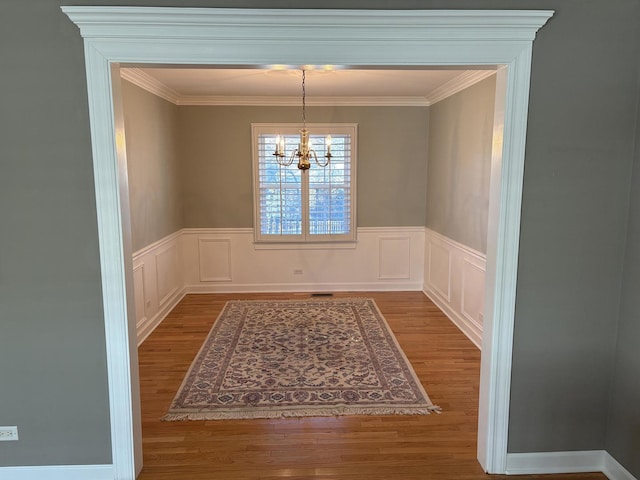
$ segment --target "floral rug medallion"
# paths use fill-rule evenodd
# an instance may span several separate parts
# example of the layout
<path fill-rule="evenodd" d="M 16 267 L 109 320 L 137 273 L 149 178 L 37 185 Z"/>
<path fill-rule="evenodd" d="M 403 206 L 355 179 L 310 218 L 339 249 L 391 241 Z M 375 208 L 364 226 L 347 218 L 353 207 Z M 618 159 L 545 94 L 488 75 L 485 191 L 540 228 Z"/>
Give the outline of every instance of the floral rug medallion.
<path fill-rule="evenodd" d="M 164 420 L 179 420 L 269 418 L 303 416 L 406 414 L 427 414 L 440 409 L 432 404 L 379 310 L 372 299 L 313 299 L 284 301 L 231 301 L 226 304 L 190 368 Z"/>

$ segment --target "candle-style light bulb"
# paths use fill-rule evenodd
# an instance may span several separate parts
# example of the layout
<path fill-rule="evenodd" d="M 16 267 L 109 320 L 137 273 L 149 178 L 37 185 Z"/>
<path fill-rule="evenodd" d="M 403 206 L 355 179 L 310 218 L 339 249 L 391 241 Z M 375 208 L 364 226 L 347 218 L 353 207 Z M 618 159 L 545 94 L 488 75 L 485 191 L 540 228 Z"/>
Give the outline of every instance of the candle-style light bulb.
<path fill-rule="evenodd" d="M 280 155 L 281 153 L 280 147 L 281 143 L 281 139 L 280 135 L 277 135 L 276 139 L 275 154 L 276 155 Z"/>
<path fill-rule="evenodd" d="M 331 149 L 332 139 L 331 135 L 328 135 L 326 138 L 326 149 L 327 155 L 331 155 Z"/>

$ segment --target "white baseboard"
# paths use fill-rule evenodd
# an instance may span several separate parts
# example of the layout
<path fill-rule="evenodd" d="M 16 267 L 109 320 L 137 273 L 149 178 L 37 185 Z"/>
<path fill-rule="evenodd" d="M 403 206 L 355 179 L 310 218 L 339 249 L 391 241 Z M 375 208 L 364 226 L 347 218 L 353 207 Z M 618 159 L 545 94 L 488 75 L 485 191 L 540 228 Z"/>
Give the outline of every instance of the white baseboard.
<path fill-rule="evenodd" d="M 507 455 L 507 464 L 506 475 L 575 473 L 594 472 L 602 472 L 611 480 L 638 480 L 607 452 L 603 450 L 593 451 L 553 452 L 519 453 L 511 453 Z"/>
<path fill-rule="evenodd" d="M 604 459 L 604 464 L 603 473 L 611 480 L 639 480 L 624 467 L 614 458 L 607 452 L 605 452 Z"/>
<path fill-rule="evenodd" d="M 596 472 L 601 471 L 603 464 L 603 459 L 604 451 L 600 450 L 596 451 L 551 452 L 521 453 L 511 453 L 507 455 L 507 467 L 506 471 L 507 475 L 534 474 L 570 473 L 587 472 Z"/>
<path fill-rule="evenodd" d="M 0 467 L 0 478 L 3 480 L 113 480 L 114 476 L 113 465 L 62 465 L 60 466 L 30 466 L 8 467 Z"/>
<path fill-rule="evenodd" d="M 422 284 L 418 282 L 398 282 L 380 283 L 305 283 L 295 284 L 291 283 L 257 284 L 235 284 L 189 285 L 185 288 L 187 293 L 192 294 L 225 293 L 261 293 L 284 292 L 317 292 L 321 293 L 347 291 L 359 292 L 376 291 L 421 291 Z"/>
<path fill-rule="evenodd" d="M 464 317 L 457 312 L 434 291 L 430 290 L 428 287 L 423 290 L 423 292 L 438 308 L 442 310 L 445 314 L 478 349 L 482 349 L 482 331 Z"/>
<path fill-rule="evenodd" d="M 184 297 L 187 293 L 187 288 L 182 288 L 177 291 L 169 298 L 165 302 L 161 308 L 153 317 L 137 328 L 137 346 L 139 347 L 145 340 Z"/>

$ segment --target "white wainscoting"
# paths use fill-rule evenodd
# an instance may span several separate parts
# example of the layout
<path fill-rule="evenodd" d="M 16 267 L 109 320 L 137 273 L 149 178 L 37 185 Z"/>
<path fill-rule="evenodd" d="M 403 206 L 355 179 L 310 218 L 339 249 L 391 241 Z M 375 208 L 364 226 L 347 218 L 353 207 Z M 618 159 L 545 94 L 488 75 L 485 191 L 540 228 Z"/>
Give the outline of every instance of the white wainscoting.
<path fill-rule="evenodd" d="M 183 273 L 181 258 L 181 230 L 133 253 L 133 275 L 137 338 L 138 346 L 149 335 L 182 298 L 185 293 Z"/>
<path fill-rule="evenodd" d="M 134 291 L 138 343 L 139 345 L 187 293 L 289 292 L 304 291 L 320 292 L 341 291 L 419 291 L 423 289 L 424 247 L 425 227 L 382 227 L 378 228 L 358 228 L 356 243 L 302 246 L 254 244 L 253 229 L 183 229 L 134 253 Z"/>
<path fill-rule="evenodd" d="M 482 339 L 482 329 L 484 310 L 486 256 L 474 250 L 429 229 L 425 229 L 425 237 L 424 292 L 460 329 L 477 347 L 481 349 Z"/>
<path fill-rule="evenodd" d="M 358 291 L 421 290 L 423 281 L 422 268 L 424 261 L 424 227 L 388 227 L 382 228 L 358 228 L 357 242 L 341 245 L 305 245 L 303 249 L 288 245 L 254 245 L 253 229 L 183 229 L 182 234 L 182 262 L 187 293 L 298 291 L 328 292 L 333 291 Z"/>

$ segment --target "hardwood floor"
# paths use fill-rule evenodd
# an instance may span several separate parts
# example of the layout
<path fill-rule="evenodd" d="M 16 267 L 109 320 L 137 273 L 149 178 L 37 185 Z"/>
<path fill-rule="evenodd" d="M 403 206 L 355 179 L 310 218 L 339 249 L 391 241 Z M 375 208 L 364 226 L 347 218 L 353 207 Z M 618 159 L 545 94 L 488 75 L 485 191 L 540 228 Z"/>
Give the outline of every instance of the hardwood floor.
<path fill-rule="evenodd" d="M 442 407 L 444 413 L 424 416 L 369 416 L 165 422 L 160 421 L 179 387 L 186 372 L 226 301 L 233 299 L 268 299 L 305 298 L 310 294 L 238 294 L 188 295 L 139 348 L 143 431 L 144 465 L 139 480 L 298 479 L 368 480 L 399 479 L 411 480 L 434 479 L 478 480 L 505 478 L 485 475 L 476 460 L 477 409 L 479 382 L 480 352 L 422 292 L 365 293 L 335 294 L 341 297 L 373 297 L 385 317 L 433 402 Z M 522 476 L 518 479 L 543 478 L 547 480 L 574 479 L 605 480 L 602 474 L 579 474 L 575 475 Z"/>

